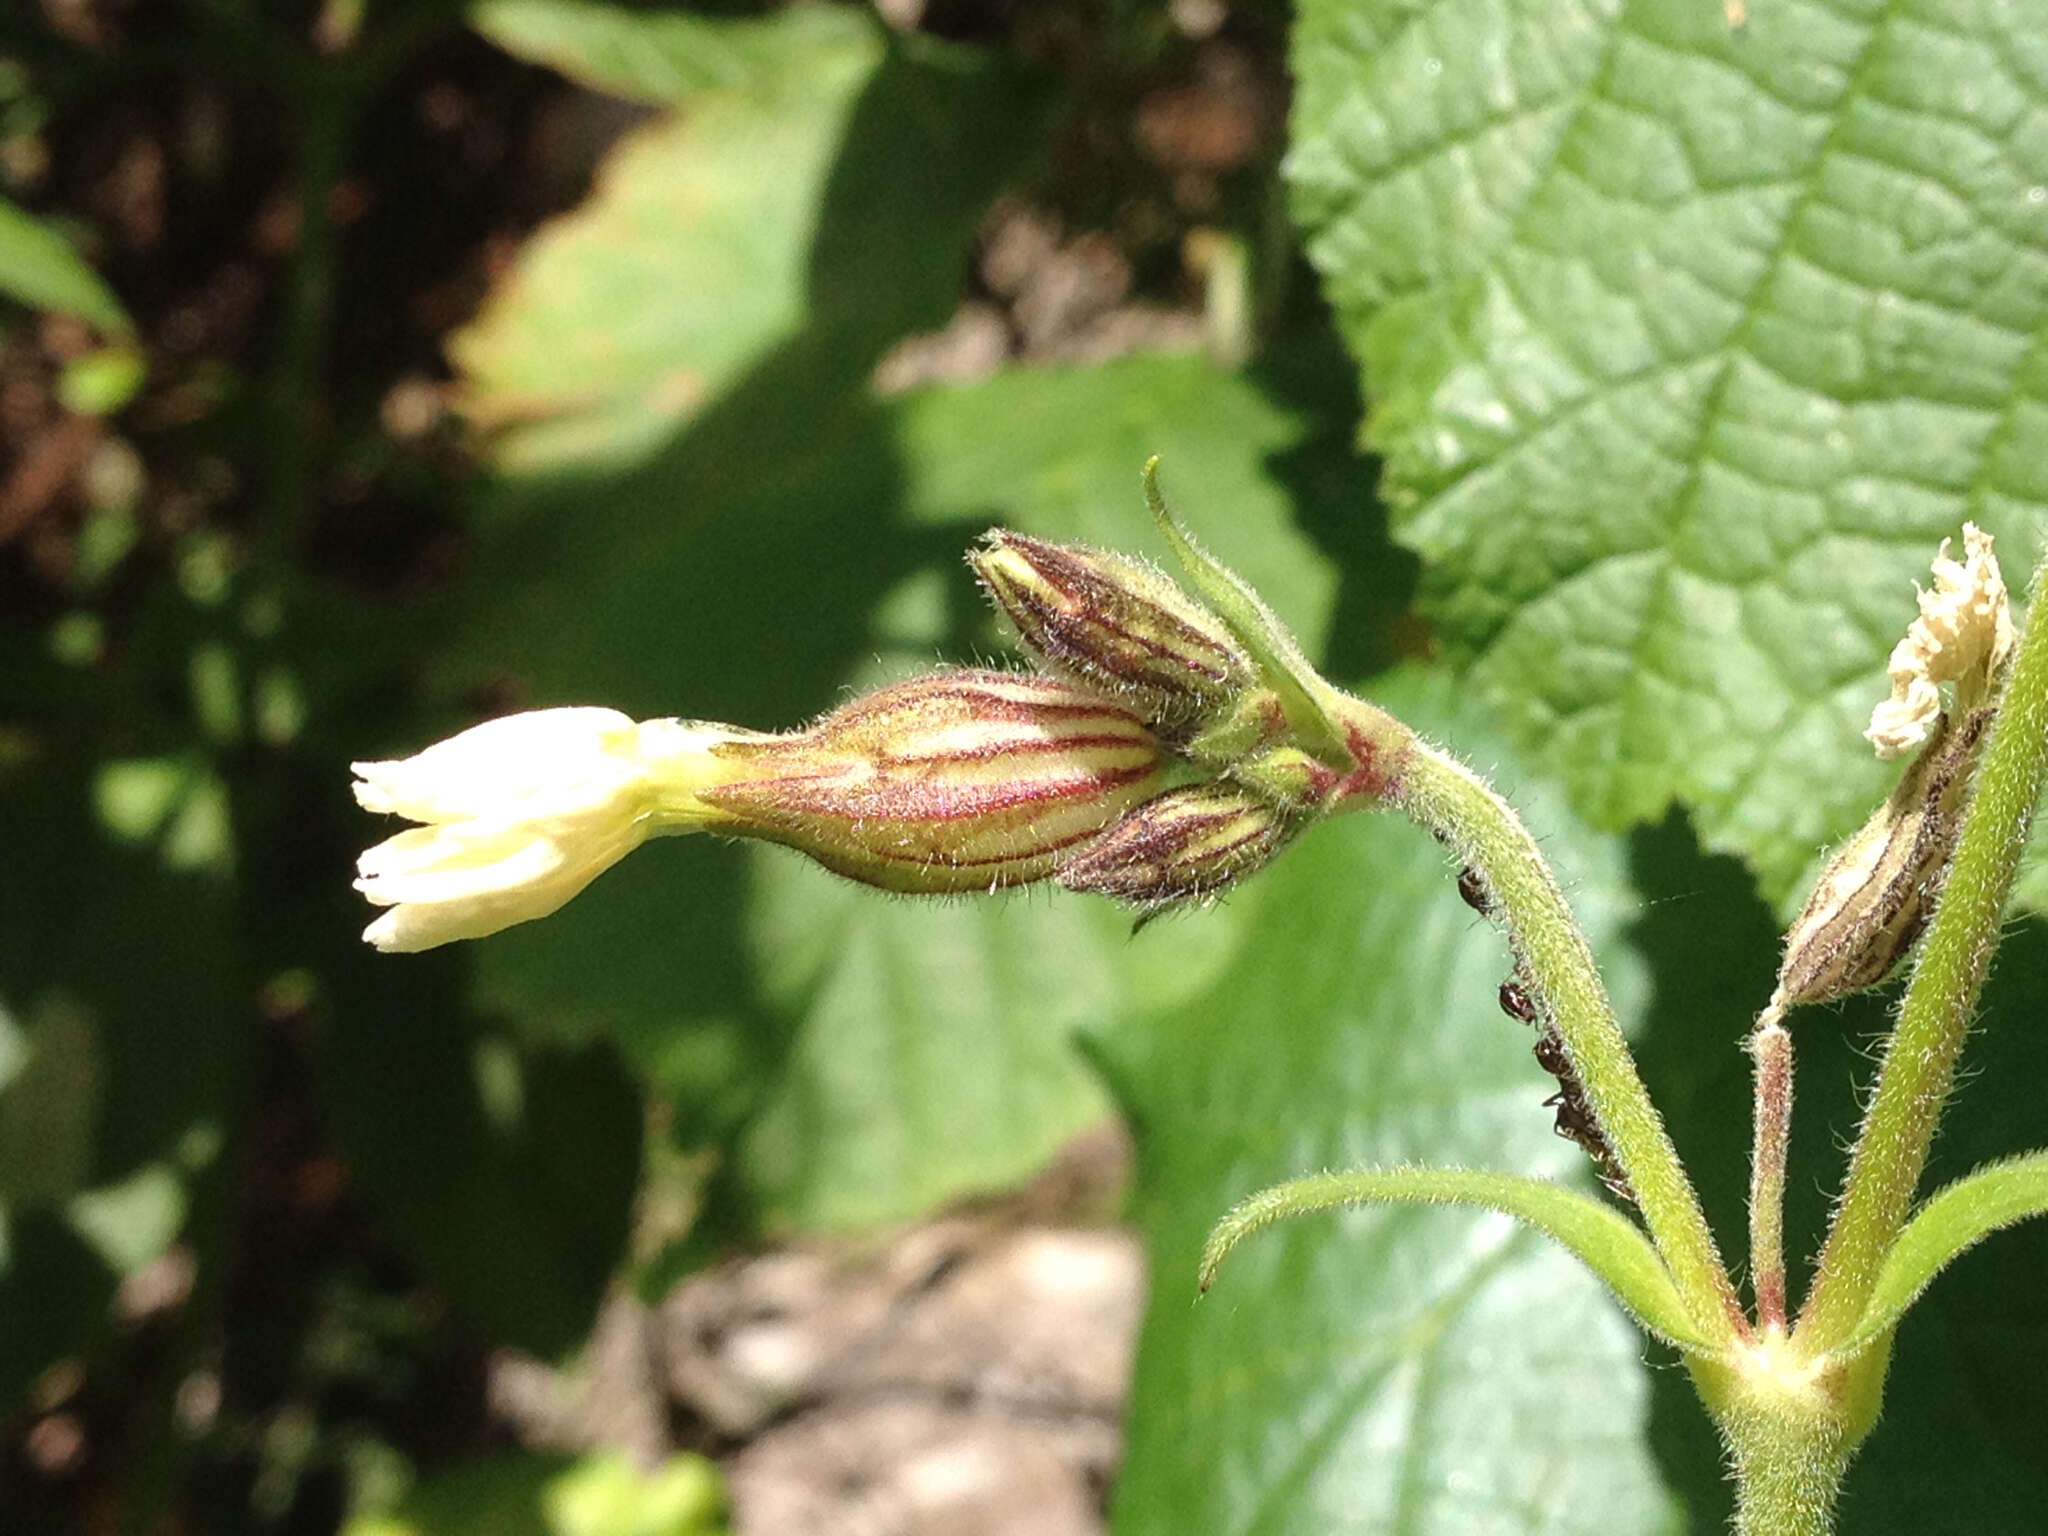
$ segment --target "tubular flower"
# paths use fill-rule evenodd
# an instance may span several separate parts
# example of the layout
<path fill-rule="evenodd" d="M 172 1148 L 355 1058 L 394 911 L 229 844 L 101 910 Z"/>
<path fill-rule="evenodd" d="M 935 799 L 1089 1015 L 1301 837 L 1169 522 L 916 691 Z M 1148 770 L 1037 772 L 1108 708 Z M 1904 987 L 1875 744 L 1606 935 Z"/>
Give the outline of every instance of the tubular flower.
<path fill-rule="evenodd" d="M 1141 560 L 995 529 L 970 561 L 1044 673 L 951 669 L 859 696 L 800 730 L 775 735 L 677 718 L 640 721 L 601 707 L 541 710 L 479 725 L 407 759 L 355 764 L 362 805 L 419 822 L 362 854 L 356 886 L 382 912 L 363 937 L 382 950 L 417 951 L 549 915 L 648 837 L 700 830 L 785 844 L 845 877 L 904 893 L 976 893 L 1050 878 L 1152 911 L 1208 898 L 1261 867 L 1306 826 L 1337 809 L 1383 805 L 1414 735 L 1369 705 L 1331 689 L 1248 586 L 1179 530 L 1157 489 L 1156 461 L 1145 466 L 1146 501 L 1199 598 Z"/>
<path fill-rule="evenodd" d="M 363 935 L 382 950 L 413 951 L 483 935 L 554 912 L 648 836 L 702 829 L 781 842 L 852 878 L 896 890 L 935 893 L 990 889 L 1044 878 L 1068 851 L 1098 833 L 1161 784 L 1164 761 L 1159 743 L 1131 712 L 1064 682 L 992 672 L 940 673 L 855 699 L 803 731 L 778 736 L 673 719 L 640 722 L 606 709 L 551 709 L 489 721 L 405 760 L 355 764 L 359 803 L 423 823 L 372 848 L 360 858 L 357 889 L 386 911 Z"/>

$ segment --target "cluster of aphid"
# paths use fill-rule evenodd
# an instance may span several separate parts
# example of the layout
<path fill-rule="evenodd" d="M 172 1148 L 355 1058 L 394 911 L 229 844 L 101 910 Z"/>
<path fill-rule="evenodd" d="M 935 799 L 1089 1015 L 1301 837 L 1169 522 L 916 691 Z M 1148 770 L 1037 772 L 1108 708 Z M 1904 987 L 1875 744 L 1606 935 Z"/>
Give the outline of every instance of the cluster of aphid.
<path fill-rule="evenodd" d="M 1540 1030 L 1533 1052 L 1539 1064 L 1556 1079 L 1559 1088 L 1543 1104 L 1555 1110 L 1554 1133 L 1578 1145 L 1592 1161 L 1604 1185 L 1619 1198 L 1634 1203 L 1634 1195 L 1609 1142 L 1600 1127 L 1554 1022 L 1542 1019 L 1517 960 L 1517 972 L 1501 983 L 1497 999 L 1504 1014 Z M 1491 920 L 1497 910 L 1478 872 L 1467 865 L 1460 870 L 1457 882 L 1459 894 L 1469 907 Z"/>

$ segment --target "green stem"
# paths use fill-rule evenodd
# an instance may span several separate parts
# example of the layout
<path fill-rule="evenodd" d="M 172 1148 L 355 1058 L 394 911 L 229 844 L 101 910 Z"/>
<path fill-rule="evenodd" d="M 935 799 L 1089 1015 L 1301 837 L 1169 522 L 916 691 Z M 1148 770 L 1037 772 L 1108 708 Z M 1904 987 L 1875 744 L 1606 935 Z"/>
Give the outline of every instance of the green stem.
<path fill-rule="evenodd" d="M 1418 741 L 1401 764 L 1391 795 L 1413 819 L 1443 837 L 1478 872 L 1506 919 L 1526 973 L 1548 1007 L 1598 1120 L 1637 1198 L 1649 1232 L 1696 1324 L 1708 1338 L 1746 1337 L 1749 1328 L 1693 1187 L 1639 1076 L 1581 930 L 1535 840 L 1506 803 L 1464 764 Z M 1360 730 L 1376 729 L 1362 717 Z"/>
<path fill-rule="evenodd" d="M 1730 1437 L 1737 1502 L 1734 1529 L 1738 1536 L 1826 1536 L 1833 1530 L 1833 1509 L 1849 1457 L 1839 1423 L 1795 1413 L 1756 1418 Z"/>
<path fill-rule="evenodd" d="M 2048 624 L 2029 621 L 2018 648 L 1965 810 L 1956 849 L 1884 1058 L 1874 1095 L 1856 1144 L 1842 1196 L 1799 1327 L 1801 1340 L 1814 1355 L 1838 1346 L 1854 1333 L 1884 1262 L 1912 1206 L 1981 986 L 1999 939 L 2007 899 L 2048 769 Z M 2044 592 L 2045 559 L 2032 584 L 2036 605 Z"/>

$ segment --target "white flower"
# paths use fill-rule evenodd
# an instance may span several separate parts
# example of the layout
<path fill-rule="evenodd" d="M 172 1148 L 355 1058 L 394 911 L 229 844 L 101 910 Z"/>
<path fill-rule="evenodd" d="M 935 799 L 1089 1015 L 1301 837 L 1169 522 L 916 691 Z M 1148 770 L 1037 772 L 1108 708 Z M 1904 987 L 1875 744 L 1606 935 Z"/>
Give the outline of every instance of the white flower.
<path fill-rule="evenodd" d="M 710 745 L 744 735 L 664 719 L 641 724 L 608 708 L 560 708 L 517 714 L 474 727 L 404 760 L 354 763 L 356 798 L 367 810 L 397 814 L 425 824 L 369 848 L 359 859 L 356 889 L 384 911 L 363 935 L 379 950 L 408 953 L 487 934 L 554 912 L 650 835 L 718 820 L 679 783 L 679 766 L 711 764 Z"/>
<path fill-rule="evenodd" d="M 2007 590 L 1993 548 L 1993 537 L 1967 522 L 1963 530 L 1966 557 L 1960 562 L 1949 557 L 1950 540 L 1943 541 L 1932 565 L 1934 588 L 1919 593 L 1919 615 L 1888 660 L 1892 693 L 1875 708 L 1867 735 L 1881 759 L 1896 758 L 1918 747 L 1932 730 L 1942 711 L 1939 683 L 1955 681 L 1957 711 L 1965 713 L 1987 700 L 2013 646 L 2015 639 Z"/>

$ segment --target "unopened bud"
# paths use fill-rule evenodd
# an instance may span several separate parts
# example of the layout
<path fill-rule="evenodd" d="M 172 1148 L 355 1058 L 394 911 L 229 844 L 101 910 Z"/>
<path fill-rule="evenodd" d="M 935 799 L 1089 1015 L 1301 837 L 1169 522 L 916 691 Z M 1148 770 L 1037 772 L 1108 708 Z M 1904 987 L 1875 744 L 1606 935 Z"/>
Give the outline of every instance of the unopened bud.
<path fill-rule="evenodd" d="M 1959 720 L 1941 715 L 1934 734 L 1884 803 L 1857 834 L 1838 851 L 1823 872 L 1804 910 L 1790 929 L 1773 1005 L 1780 1009 L 1837 999 L 1880 984 L 1909 952 L 1925 925 L 1960 827 L 1960 813 L 1977 750 L 1994 711 L 1984 707 Z"/>
<path fill-rule="evenodd" d="M 1052 543 L 997 529 L 969 558 L 976 572 L 1035 657 L 1056 670 L 1115 693 L 1149 722 L 1174 726 L 1208 713 L 1252 682 L 1251 661 L 1223 621 L 1186 594 L 1168 577 L 1141 561 L 1083 546 Z"/>
<path fill-rule="evenodd" d="M 1069 889 L 1105 895 L 1148 910 L 1208 898 L 1272 860 L 1301 824 L 1262 797 L 1229 785 L 1211 784 L 1167 790 L 1140 804 L 1113 827 L 1059 866 L 1058 881 Z"/>
<path fill-rule="evenodd" d="M 723 815 L 717 830 L 784 843 L 851 878 L 893 890 L 929 893 L 987 890 L 1044 878 L 1060 859 L 1158 788 L 1165 764 L 1160 744 L 1130 709 L 1060 680 L 988 671 L 953 671 L 913 680 L 852 700 L 800 733 L 729 740 L 714 747 L 718 782 L 694 790 L 695 797 Z"/>

